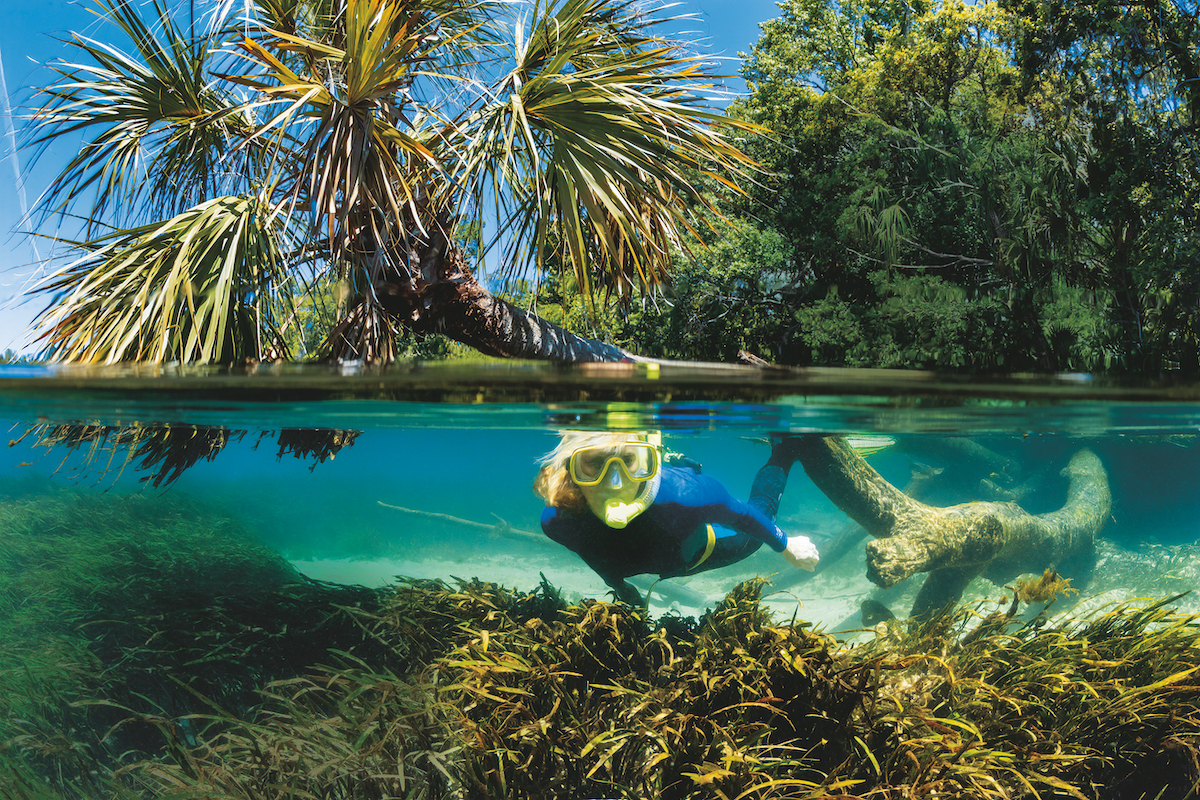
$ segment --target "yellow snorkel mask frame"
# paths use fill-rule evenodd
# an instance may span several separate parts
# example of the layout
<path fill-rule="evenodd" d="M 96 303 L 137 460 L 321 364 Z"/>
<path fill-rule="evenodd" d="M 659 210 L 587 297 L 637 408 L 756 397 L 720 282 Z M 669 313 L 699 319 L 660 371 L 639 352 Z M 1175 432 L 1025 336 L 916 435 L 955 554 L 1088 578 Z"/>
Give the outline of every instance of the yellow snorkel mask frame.
<path fill-rule="evenodd" d="M 654 443 L 633 441 L 577 448 L 570 456 L 568 467 L 571 480 L 579 486 L 596 486 L 602 482 L 614 466 L 621 472 L 627 481 L 639 483 L 651 480 L 658 474 L 661 467 L 661 455 Z"/>

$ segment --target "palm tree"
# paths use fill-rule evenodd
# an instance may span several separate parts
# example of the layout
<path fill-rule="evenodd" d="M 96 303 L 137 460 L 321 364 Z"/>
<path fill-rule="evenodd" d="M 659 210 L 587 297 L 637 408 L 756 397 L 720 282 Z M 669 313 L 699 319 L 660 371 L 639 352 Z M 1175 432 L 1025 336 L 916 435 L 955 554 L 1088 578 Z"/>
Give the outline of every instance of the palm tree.
<path fill-rule="evenodd" d="M 460 232 L 496 229 L 475 244 L 500 262 L 502 277 L 572 271 L 581 293 L 627 299 L 664 282 L 672 251 L 696 240 L 709 189 L 737 190 L 755 166 L 728 138 L 742 127 L 704 104 L 713 77 L 632 0 L 222 0 L 198 15 L 194 1 L 178 7 L 156 0 L 144 16 L 130 0 L 96 0 L 96 12 L 129 42 L 126 48 L 73 33 L 78 63 L 63 63 L 31 120 L 32 141 L 39 149 L 81 137 L 82 145 L 43 197 L 44 219 L 82 217 L 81 235 L 69 243 L 69 258 L 39 287 L 50 299 L 37 321 L 46 357 L 71 362 L 169 361 L 219 363 L 287 358 L 285 336 L 307 294 L 336 286 L 337 320 L 320 350 L 324 358 L 392 361 L 396 329 L 444 334 L 488 354 L 573 361 L 628 360 L 630 353 L 565 331 L 491 293 L 473 274 Z"/>

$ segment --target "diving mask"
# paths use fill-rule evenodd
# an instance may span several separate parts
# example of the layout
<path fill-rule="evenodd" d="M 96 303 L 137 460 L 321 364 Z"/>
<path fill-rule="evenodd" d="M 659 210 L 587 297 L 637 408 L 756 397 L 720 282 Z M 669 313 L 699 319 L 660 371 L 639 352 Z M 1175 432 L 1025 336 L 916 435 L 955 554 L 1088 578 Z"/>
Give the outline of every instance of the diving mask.
<path fill-rule="evenodd" d="M 614 467 L 622 472 L 627 481 L 639 483 L 653 479 L 659 472 L 660 462 L 658 449 L 652 444 L 644 442 L 622 442 L 613 444 L 583 447 L 575 450 L 570 457 L 569 466 L 571 479 L 579 486 L 595 486 L 604 481 L 606 474 Z"/>
<path fill-rule="evenodd" d="M 624 527 L 653 503 L 656 486 L 653 482 L 660 472 L 660 459 L 657 447 L 647 442 L 621 442 L 580 448 L 572 454 L 569 464 L 570 477 L 580 487 L 591 510 L 610 527 L 619 529 Z"/>

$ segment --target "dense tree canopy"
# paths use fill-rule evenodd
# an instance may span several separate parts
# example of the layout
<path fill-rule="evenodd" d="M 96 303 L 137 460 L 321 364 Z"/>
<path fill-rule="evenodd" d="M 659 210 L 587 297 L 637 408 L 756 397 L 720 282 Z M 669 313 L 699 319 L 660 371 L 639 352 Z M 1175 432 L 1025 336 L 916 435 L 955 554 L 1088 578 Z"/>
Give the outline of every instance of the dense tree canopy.
<path fill-rule="evenodd" d="M 1196 8 L 1164 0 L 1142 4 L 1005 0 L 999 3 L 785 0 L 780 17 L 765 24 L 743 67 L 751 92 L 732 112 L 774 133 L 750 138 L 746 148 L 771 171 L 752 200 L 729 210 L 745 221 L 681 269 L 665 324 L 649 326 L 636 313 L 613 332 L 640 342 L 645 353 L 727 359 L 743 348 L 783 363 L 1009 370 L 1116 370 L 1155 374 L 1164 370 L 1197 371 L 1200 336 L 1200 232 L 1200 151 L 1195 148 L 1200 95 Z M 759 266 L 751 277 L 739 266 L 748 259 Z M 770 255 L 754 254 L 769 239 Z"/>

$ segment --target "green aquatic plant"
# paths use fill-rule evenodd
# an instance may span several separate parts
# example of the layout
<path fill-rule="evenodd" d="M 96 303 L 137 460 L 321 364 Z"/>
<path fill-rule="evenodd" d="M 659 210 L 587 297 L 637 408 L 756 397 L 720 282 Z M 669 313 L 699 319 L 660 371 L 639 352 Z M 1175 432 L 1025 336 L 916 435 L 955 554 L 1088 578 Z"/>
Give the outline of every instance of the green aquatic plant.
<path fill-rule="evenodd" d="M 1145 605 L 1121 605 L 1099 617 L 1054 628 L 1041 613 L 1023 624 L 1010 613 L 984 616 L 963 608 L 924 624 L 913 624 L 905 635 L 872 645 L 881 674 L 876 712 L 890 742 L 880 750 L 879 775 L 884 785 L 925 787 L 923 796 L 1047 797 L 1106 798 L 1143 797 L 1183 798 L 1200 787 L 1200 686 L 1192 677 L 1200 668 L 1200 628 L 1196 618 L 1174 614 L 1169 605 L 1175 597 Z"/>
<path fill-rule="evenodd" d="M 379 798 L 389 797 L 687 798 L 955 798 L 1124 800 L 1139 797 L 1185 800 L 1200 784 L 1200 620 L 1173 612 L 1173 598 L 1116 606 L 1081 620 L 1018 613 L 1024 603 L 1044 603 L 1043 591 L 915 619 L 882 621 L 868 644 L 847 644 L 798 620 L 776 621 L 762 603 L 765 581 L 744 581 L 700 620 L 670 616 L 651 621 L 640 608 L 592 600 L 569 606 L 546 580 L 529 593 L 478 580 L 402 580 L 386 591 L 299 582 L 223 596 L 215 582 L 191 587 L 176 573 L 170 578 L 186 602 L 146 592 L 138 615 L 113 618 L 118 591 L 98 581 L 92 593 L 106 613 L 76 608 L 63 634 L 6 654 L 29 667 L 25 683 L 4 671 L 7 734 L 0 741 L 2 798 L 64 797 Z M 169 567 L 149 557 L 107 577 L 115 587 L 155 586 Z M 9 610 L 4 646 L 33 642 Z M 26 609 L 54 598 L 27 598 Z M 1056 583 L 1046 574 L 1028 586 Z"/>
<path fill-rule="evenodd" d="M 1048 604 L 1052 603 L 1059 594 L 1078 594 L 1078 590 L 1071 587 L 1071 579 L 1060 577 L 1054 569 L 1046 569 L 1040 578 L 1018 581 L 1014 591 L 1016 598 L 1022 602 L 1029 603 L 1038 602 Z"/>
<path fill-rule="evenodd" d="M 1002 612 L 999 621 L 974 609 L 959 608 L 864 647 L 849 647 L 800 623 L 774 625 L 759 601 L 763 583 L 742 583 L 699 624 L 651 624 L 630 606 L 592 603 L 567 608 L 552 618 L 514 618 L 495 593 L 478 598 L 470 588 L 443 592 L 474 619 L 459 625 L 460 644 L 433 664 L 432 678 L 462 742 L 458 755 L 464 789 L 470 796 L 803 797 L 850 792 L 876 797 L 1127 797 L 1132 786 L 1151 787 L 1163 797 L 1185 797 L 1200 777 L 1194 766 L 1200 715 L 1193 673 L 1200 669 L 1197 620 L 1172 613 L 1168 602 L 1120 606 L 1093 620 L 1052 626 L 1043 613 L 1026 622 Z"/>
<path fill-rule="evenodd" d="M 171 742 L 164 729 L 185 740 L 195 735 L 190 715 L 210 709 L 199 694 L 239 715 L 249 714 L 263 702 L 257 690 L 272 680 L 300 675 L 312 664 L 311 653 L 334 648 L 379 658 L 388 649 L 354 622 L 353 613 L 379 606 L 380 594 L 368 589 L 327 585 L 308 580 L 209 504 L 178 498 L 102 495 L 26 482 L 0 482 L 0 757 L 11 757 L 64 785 L 90 787 L 101 793 L 104 771 L 158 752 Z"/>
<path fill-rule="evenodd" d="M 854 747 L 849 719 L 864 701 L 872 670 L 836 664 L 829 651 L 835 640 L 798 626 L 773 627 L 759 602 L 763 581 L 745 583 L 700 623 L 671 616 L 651 625 L 637 608 L 594 601 L 566 608 L 546 585 L 526 595 L 477 581 L 460 581 L 457 589 L 427 581 L 402 583 L 375 624 L 411 656 L 431 654 L 427 668 L 408 674 L 356 667 L 314 670 L 312 677 L 272 684 L 263 713 L 249 724 L 213 715 L 206 721 L 221 728 L 218 736 L 182 751 L 178 763 L 146 762 L 135 770 L 154 779 L 156 792 L 211 794 L 228 797 L 361 796 L 572 797 L 810 796 L 823 786 L 841 788 L 851 782 L 826 776 Z"/>

